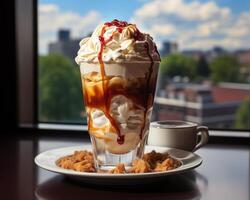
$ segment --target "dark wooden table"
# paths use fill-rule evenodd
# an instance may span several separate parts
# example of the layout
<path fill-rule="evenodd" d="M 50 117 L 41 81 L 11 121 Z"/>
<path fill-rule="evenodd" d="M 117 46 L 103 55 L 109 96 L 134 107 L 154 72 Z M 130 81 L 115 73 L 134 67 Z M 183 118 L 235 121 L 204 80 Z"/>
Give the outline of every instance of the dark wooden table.
<path fill-rule="evenodd" d="M 44 170 L 36 167 L 33 161 L 34 157 L 40 152 L 54 148 L 85 144 L 90 142 L 87 137 L 73 137 L 57 135 L 53 133 L 49 136 L 40 135 L 36 134 L 21 135 L 1 138 L 1 153 L 0 188 L 1 194 L 0 199 L 6 200 L 13 199 L 21 199 L 25 200 L 36 199 L 62 200 L 67 199 L 87 199 L 92 200 L 99 199 L 113 199 L 117 200 L 134 199 L 138 200 L 143 199 L 183 199 L 240 200 L 250 200 L 249 190 L 250 186 L 249 177 L 250 150 L 248 145 L 210 144 L 196 152 L 202 157 L 204 161 L 201 166 L 196 169 L 186 173 L 167 177 L 160 182 L 151 184 L 126 186 L 121 187 L 101 186 L 90 185 L 87 183 L 78 183 L 70 180 L 61 175 Z"/>

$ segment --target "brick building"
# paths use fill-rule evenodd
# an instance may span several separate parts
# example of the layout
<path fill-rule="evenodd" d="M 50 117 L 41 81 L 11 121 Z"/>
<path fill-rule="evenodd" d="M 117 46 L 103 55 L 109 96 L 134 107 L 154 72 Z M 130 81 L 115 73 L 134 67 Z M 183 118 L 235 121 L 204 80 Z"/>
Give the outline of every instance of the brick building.
<path fill-rule="evenodd" d="M 200 124 L 206 125 L 210 127 L 217 128 L 231 128 L 235 121 L 235 114 L 242 101 L 248 96 L 250 96 L 250 87 L 246 84 L 242 84 L 222 83 L 217 86 L 207 85 L 201 84 L 201 85 L 189 83 L 171 83 L 166 86 L 165 92 L 161 92 L 162 97 L 156 97 L 155 100 L 154 116 L 154 120 L 185 120 L 194 122 Z"/>

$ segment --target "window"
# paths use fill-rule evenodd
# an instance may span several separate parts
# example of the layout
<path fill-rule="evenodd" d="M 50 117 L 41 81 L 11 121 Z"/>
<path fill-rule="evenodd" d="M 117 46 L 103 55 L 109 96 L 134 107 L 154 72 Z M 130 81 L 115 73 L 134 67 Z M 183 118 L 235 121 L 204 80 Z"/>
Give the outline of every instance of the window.
<path fill-rule="evenodd" d="M 181 0 L 177 1 L 163 0 L 147 1 L 134 0 L 118 1 L 112 0 L 103 1 L 95 0 L 91 1 L 65 0 L 38 0 L 38 7 L 38 112 L 38 118 L 40 122 L 81 123 L 87 123 L 83 105 L 79 69 L 74 61 L 79 47 L 78 44 L 83 37 L 89 36 L 98 23 L 109 21 L 115 18 L 136 23 L 140 29 L 150 33 L 154 38 L 159 48 L 162 59 L 155 101 L 153 120 L 164 120 L 168 119 L 185 120 L 209 126 L 214 129 L 231 129 L 250 130 L 250 124 L 250 11 L 250 5 L 247 0 L 231 1 L 189 1 Z"/>

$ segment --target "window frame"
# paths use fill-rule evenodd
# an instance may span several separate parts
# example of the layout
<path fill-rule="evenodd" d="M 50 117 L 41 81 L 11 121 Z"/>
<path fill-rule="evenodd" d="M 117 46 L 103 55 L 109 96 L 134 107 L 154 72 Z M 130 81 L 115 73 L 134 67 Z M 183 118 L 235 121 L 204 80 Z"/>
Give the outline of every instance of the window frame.
<path fill-rule="evenodd" d="M 18 127 L 35 128 L 37 127 L 38 120 L 37 115 L 38 106 L 37 83 L 37 57 L 36 53 L 38 48 L 38 43 L 37 36 L 38 38 L 37 17 L 38 12 L 37 5 L 38 5 L 36 0 L 16 0 L 15 5 L 15 11 L 16 33 L 16 43 L 17 83 L 17 105 L 18 103 L 17 115 Z"/>
<path fill-rule="evenodd" d="M 53 130 L 65 132 L 65 130 L 72 130 L 76 132 L 87 132 L 87 125 L 71 124 L 66 124 L 40 123 L 38 120 L 38 13 L 38 0 L 16 0 L 15 11 L 16 33 L 16 50 L 17 72 L 17 95 L 18 111 L 17 109 L 18 117 L 18 128 L 29 128 L 41 130 L 51 130 L 53 133 Z M 246 130 L 220 129 L 210 129 L 211 137 L 215 137 L 244 138 L 250 138 L 250 131 Z"/>

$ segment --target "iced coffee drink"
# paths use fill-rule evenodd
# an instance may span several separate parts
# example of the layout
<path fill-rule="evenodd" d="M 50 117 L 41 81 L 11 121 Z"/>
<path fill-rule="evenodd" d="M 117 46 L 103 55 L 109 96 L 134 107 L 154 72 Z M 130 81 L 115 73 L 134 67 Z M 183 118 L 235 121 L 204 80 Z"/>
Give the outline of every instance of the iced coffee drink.
<path fill-rule="evenodd" d="M 145 142 L 147 138 L 155 91 L 160 57 L 155 44 L 151 36 L 140 32 L 136 25 L 121 21 L 115 20 L 100 25 L 96 28 L 91 37 L 85 38 L 80 42 L 80 49 L 76 58 L 76 62 L 80 65 L 80 69 L 83 88 L 84 101 L 88 118 L 88 130 L 91 137 L 96 167 L 101 168 L 107 166 L 112 166 L 122 162 L 129 166 L 135 158 L 142 156 L 144 149 Z"/>

